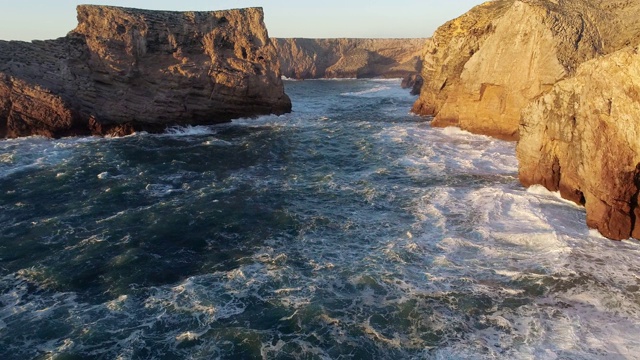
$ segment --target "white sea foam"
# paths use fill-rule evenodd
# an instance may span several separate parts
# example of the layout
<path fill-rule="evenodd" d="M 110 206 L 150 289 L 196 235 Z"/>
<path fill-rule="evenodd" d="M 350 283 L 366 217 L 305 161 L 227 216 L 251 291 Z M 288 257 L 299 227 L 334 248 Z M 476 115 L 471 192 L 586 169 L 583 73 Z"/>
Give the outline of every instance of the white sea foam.
<path fill-rule="evenodd" d="M 583 207 L 579 205 L 572 201 L 562 198 L 559 191 L 553 192 L 550 191 L 541 185 L 534 185 L 527 188 L 527 192 L 531 194 L 538 195 L 541 199 L 548 200 L 556 200 L 556 202 L 565 204 L 576 208 L 583 209 Z"/>
<path fill-rule="evenodd" d="M 233 143 L 220 139 L 215 138 L 211 138 L 203 142 L 203 145 L 212 146 L 233 146 Z"/>
<path fill-rule="evenodd" d="M 213 135 L 218 131 L 212 126 L 194 126 L 188 125 L 186 126 L 176 126 L 168 128 L 163 135 L 166 136 L 178 137 L 187 136 Z"/>
<path fill-rule="evenodd" d="M 345 78 L 325 78 L 309 79 L 304 80 L 306 81 L 324 81 L 331 82 L 350 81 L 363 81 L 361 80 L 363 79 L 343 77 Z"/>
<path fill-rule="evenodd" d="M 76 146 L 68 148 L 58 148 L 53 140 L 39 137 L 29 137 L 9 140 L 3 140 L 0 145 L 0 152 L 2 155 L 0 162 L 0 179 L 27 171 L 43 169 L 54 167 L 64 163 L 73 152 Z"/>
<path fill-rule="evenodd" d="M 154 197 L 163 197 L 171 195 L 177 193 L 184 192 L 184 189 L 181 188 L 179 189 L 174 188 L 173 185 L 163 184 L 147 184 L 145 189 L 149 194 Z"/>
<path fill-rule="evenodd" d="M 366 81 L 374 82 L 393 83 L 397 83 L 399 86 L 403 79 L 404 78 L 372 78 L 370 79 L 366 79 Z"/>
<path fill-rule="evenodd" d="M 107 172 L 103 172 L 97 175 L 98 179 L 105 179 L 109 177 L 109 173 Z"/>
<path fill-rule="evenodd" d="M 389 86 L 385 86 L 381 85 L 382 86 L 377 86 L 372 88 L 360 91 L 353 92 L 349 92 L 341 93 L 342 96 L 371 96 L 371 95 L 391 89 Z"/>
<path fill-rule="evenodd" d="M 434 131 L 438 131 L 443 132 L 441 133 L 448 136 L 457 137 L 463 136 L 466 137 L 470 137 L 479 139 L 481 138 L 486 140 L 490 140 L 492 139 L 487 136 L 474 134 L 465 130 L 462 130 L 461 128 L 453 126 L 449 126 L 449 127 L 442 128 L 441 130 L 434 129 Z"/>

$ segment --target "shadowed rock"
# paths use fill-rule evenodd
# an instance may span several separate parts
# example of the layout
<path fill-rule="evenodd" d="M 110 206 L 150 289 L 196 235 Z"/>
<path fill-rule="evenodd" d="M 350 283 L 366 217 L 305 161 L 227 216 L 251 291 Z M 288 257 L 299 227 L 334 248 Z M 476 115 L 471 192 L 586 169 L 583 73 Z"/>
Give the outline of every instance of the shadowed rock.
<path fill-rule="evenodd" d="M 78 6 L 78 26 L 65 37 L 56 40 L 27 42 L 0 42 L 0 137 L 15 137 L 35 134 L 54 137 L 80 134 L 123 135 L 138 130 L 159 130 L 174 124 L 214 124 L 235 118 L 274 113 L 280 114 L 291 110 L 291 104 L 283 89 L 277 56 L 264 25 L 262 8 L 207 12 L 183 12 L 153 11 L 101 6 Z"/>

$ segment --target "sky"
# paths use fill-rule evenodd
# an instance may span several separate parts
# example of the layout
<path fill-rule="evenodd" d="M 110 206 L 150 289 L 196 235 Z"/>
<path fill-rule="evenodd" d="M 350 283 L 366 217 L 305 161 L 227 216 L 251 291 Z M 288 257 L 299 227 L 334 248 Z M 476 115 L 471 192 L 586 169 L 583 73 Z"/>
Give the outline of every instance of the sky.
<path fill-rule="evenodd" d="M 97 4 L 161 10 L 194 11 L 206 11 L 259 6 L 264 8 L 266 24 L 270 37 L 298 37 L 319 38 L 330 37 L 409 38 L 430 37 L 439 25 L 464 13 L 474 6 L 480 4 L 484 0 L 457 0 L 453 1 L 431 0 L 287 0 L 121 0 L 84 1 L 63 0 L 0 0 L 0 40 L 37 40 L 51 39 L 63 36 L 77 26 L 75 7 L 80 4 Z"/>

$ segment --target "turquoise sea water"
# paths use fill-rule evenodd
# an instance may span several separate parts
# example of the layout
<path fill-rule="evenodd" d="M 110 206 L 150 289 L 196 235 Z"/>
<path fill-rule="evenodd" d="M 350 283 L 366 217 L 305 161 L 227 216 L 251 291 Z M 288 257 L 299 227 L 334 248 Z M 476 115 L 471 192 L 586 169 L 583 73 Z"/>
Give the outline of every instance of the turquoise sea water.
<path fill-rule="evenodd" d="M 399 87 L 399 80 L 287 81 L 287 91 L 294 103 L 293 114 L 235 121 L 221 126 L 174 128 L 161 135 L 139 134 L 123 138 L 18 139 L 0 142 L 0 359 L 211 359 L 635 359 L 640 353 L 640 243 L 633 241 L 613 243 L 586 228 L 583 210 L 539 188 L 526 190 L 518 184 L 514 144 L 451 129 L 431 129 L 427 120 L 407 114 L 415 98 Z"/>

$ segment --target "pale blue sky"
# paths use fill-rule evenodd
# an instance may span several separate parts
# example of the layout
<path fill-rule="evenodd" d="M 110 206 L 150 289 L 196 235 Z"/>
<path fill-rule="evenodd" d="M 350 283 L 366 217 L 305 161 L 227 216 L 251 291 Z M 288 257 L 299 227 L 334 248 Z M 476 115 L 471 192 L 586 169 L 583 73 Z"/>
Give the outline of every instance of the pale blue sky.
<path fill-rule="evenodd" d="M 0 40 L 15 40 L 49 39 L 63 36 L 76 26 L 75 6 L 85 3 L 132 7 L 150 9 L 177 10 L 214 10 L 256 6 L 264 7 L 266 22 L 271 37 L 429 37 L 439 25 L 462 14 L 484 0 L 457 0 L 453 1 L 431 0 L 316 0 L 194 0 L 190 1 L 148 0 L 113 0 L 91 1 L 55 0 L 0 0 Z"/>

